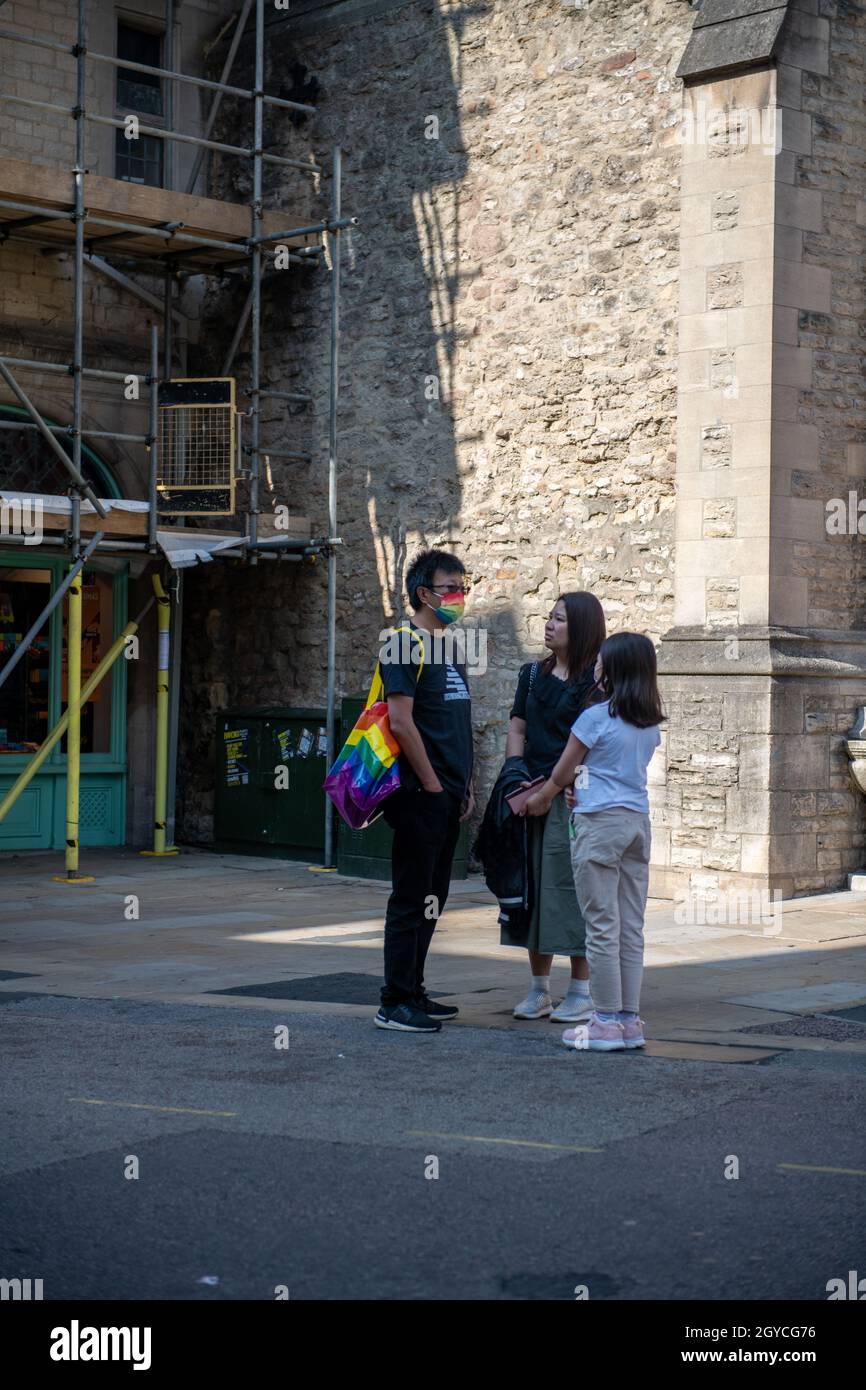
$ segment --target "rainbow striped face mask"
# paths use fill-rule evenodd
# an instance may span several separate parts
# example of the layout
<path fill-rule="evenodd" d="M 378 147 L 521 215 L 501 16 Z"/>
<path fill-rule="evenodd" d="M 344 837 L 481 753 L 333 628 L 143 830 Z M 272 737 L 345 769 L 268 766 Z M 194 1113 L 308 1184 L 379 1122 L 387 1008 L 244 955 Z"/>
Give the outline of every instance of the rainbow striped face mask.
<path fill-rule="evenodd" d="M 441 596 L 440 606 L 434 608 L 432 605 L 427 605 L 445 625 L 450 625 L 463 617 L 465 609 L 465 595 L 464 591 L 457 590 Z"/>

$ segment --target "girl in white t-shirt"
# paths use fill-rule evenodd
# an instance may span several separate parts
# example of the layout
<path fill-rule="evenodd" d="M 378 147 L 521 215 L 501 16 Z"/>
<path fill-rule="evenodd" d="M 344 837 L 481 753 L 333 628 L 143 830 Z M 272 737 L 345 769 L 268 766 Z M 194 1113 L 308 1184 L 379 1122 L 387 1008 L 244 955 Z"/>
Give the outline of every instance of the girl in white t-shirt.
<path fill-rule="evenodd" d="M 538 809 L 574 781 L 572 863 L 576 892 L 587 927 L 587 955 L 595 1010 L 588 1025 L 564 1031 L 563 1040 L 570 1047 L 600 1051 L 631 1049 L 645 1046 L 639 1003 L 644 948 L 643 933 L 648 884 L 651 838 L 646 776 L 649 763 L 660 741 L 659 724 L 664 720 L 657 680 L 656 654 L 651 640 L 639 634 L 625 632 L 607 638 L 600 651 L 594 677 L 609 700 L 585 710 L 574 723 L 566 748 L 550 777 L 526 808 Z"/>

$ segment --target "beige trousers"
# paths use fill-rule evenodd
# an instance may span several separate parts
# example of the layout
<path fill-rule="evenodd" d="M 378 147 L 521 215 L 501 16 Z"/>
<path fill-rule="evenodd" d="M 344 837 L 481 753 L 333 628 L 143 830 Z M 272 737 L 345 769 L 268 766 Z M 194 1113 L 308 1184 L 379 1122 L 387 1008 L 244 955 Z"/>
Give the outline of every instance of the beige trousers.
<path fill-rule="evenodd" d="M 651 835 L 649 814 L 623 808 L 612 809 L 575 815 L 575 837 L 572 842 L 572 863 L 576 893 L 586 923 L 587 941 L 586 948 L 592 996 L 597 1011 L 638 1013 L 643 966 L 645 906 L 647 900 Z"/>

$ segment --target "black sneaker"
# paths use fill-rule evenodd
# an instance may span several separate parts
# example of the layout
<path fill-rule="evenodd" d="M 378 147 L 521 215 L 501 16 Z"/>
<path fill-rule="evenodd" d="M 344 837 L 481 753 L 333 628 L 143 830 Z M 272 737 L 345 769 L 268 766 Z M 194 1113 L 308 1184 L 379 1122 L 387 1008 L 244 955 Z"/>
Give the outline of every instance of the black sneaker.
<path fill-rule="evenodd" d="M 379 1028 L 420 1033 L 433 1033 L 441 1030 L 441 1023 L 411 1003 L 402 1003 L 394 1006 L 381 1006 L 374 1018 L 374 1023 Z"/>
<path fill-rule="evenodd" d="M 460 1011 L 457 1007 L 440 1004 L 425 993 L 418 1002 L 417 1007 L 423 1011 L 428 1017 L 441 1021 L 439 1022 L 449 1021 L 455 1018 Z"/>

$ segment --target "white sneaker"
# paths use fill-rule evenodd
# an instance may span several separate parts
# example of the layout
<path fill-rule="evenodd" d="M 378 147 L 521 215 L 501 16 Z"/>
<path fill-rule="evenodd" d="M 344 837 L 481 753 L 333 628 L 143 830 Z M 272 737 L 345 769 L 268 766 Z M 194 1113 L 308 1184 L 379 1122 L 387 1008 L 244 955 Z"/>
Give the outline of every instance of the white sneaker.
<path fill-rule="evenodd" d="M 513 1017 L 520 1019 L 539 1019 L 551 1015 L 552 1005 L 552 999 L 550 994 L 534 988 L 526 998 L 513 1009 Z"/>
<path fill-rule="evenodd" d="M 594 1005 L 590 994 L 568 995 L 550 1014 L 551 1021 L 577 1023 L 589 1020 L 594 1010 Z"/>

